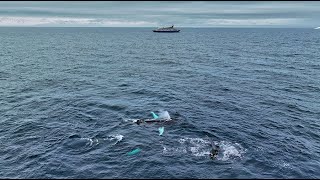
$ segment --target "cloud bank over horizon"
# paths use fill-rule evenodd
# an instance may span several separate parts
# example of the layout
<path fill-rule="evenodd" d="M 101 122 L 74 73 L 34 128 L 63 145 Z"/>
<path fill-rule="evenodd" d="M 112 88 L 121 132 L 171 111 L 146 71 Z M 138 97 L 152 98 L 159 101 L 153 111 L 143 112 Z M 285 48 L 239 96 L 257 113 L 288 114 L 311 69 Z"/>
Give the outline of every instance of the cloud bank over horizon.
<path fill-rule="evenodd" d="M 32 1 L 28 2 L 24 1 L 2 1 L 0 4 L 0 26 L 49 26 L 58 27 L 63 26 L 96 27 L 156 27 L 169 25 L 173 24 L 180 27 L 310 27 L 312 28 L 320 26 L 320 2 L 296 2 L 256 1 L 244 2 L 216 1 L 187 1 L 183 2 L 177 1 L 117 1 L 98 1 L 94 2 L 84 1 L 55 1 L 42 2 Z"/>

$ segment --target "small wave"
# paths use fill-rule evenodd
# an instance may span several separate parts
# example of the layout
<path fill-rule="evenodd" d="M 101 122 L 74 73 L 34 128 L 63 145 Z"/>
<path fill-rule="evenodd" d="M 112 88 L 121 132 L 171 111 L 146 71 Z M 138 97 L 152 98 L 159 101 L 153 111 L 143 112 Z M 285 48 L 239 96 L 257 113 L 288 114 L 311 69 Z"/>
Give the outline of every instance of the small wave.
<path fill-rule="evenodd" d="M 275 162 L 272 166 L 276 168 L 285 169 L 293 169 L 292 165 L 289 163 L 282 160 L 280 161 Z"/>
<path fill-rule="evenodd" d="M 0 72 L 0 80 L 5 80 L 11 77 L 10 75 L 11 74 L 6 72 L 0 71 Z"/>
<path fill-rule="evenodd" d="M 143 88 L 144 89 L 139 89 L 132 92 L 134 94 L 142 95 L 147 94 L 151 94 L 149 95 L 154 94 L 156 94 L 151 91 L 147 90 Z"/>
<path fill-rule="evenodd" d="M 176 64 L 180 64 L 180 63 L 174 60 L 167 60 L 161 59 L 161 61 L 155 62 L 155 64 L 159 64 L 164 65 L 168 64 L 172 65 Z"/>
<path fill-rule="evenodd" d="M 129 86 L 129 84 L 123 83 L 124 84 L 120 84 L 119 87 L 125 87 Z"/>
<path fill-rule="evenodd" d="M 125 109 L 128 108 L 124 105 L 109 104 L 102 104 L 98 105 L 98 107 L 112 110 L 116 111 L 120 111 Z"/>

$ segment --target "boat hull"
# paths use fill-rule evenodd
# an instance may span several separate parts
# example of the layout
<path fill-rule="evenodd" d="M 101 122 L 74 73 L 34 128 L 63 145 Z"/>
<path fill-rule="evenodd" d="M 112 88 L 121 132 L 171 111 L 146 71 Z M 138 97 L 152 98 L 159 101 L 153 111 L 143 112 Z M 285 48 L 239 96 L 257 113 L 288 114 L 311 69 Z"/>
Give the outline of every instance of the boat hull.
<path fill-rule="evenodd" d="M 153 30 L 153 32 L 164 33 L 175 33 L 180 32 L 180 30 L 174 31 L 163 31 Z"/>

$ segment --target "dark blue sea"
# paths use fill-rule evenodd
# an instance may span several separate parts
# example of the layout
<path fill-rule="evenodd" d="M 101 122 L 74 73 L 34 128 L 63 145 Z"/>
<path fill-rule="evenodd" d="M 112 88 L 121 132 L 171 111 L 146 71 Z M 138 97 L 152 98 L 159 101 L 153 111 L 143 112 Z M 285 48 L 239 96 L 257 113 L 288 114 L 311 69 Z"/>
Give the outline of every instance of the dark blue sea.
<path fill-rule="evenodd" d="M 151 28 L 9 28 L 1 27 L 0 35 L 0 178 L 310 178 L 320 178 L 320 31 L 312 29 L 251 28 L 181 28 L 181 33 L 153 33 Z M 151 111 L 162 117 L 169 117 L 173 120 L 166 122 L 136 124 L 135 119 L 152 119 Z M 212 159 L 208 156 L 214 144 L 220 147 L 216 158 Z M 159 134 L 159 127 L 164 127 L 163 135 Z M 127 154 L 136 149 L 141 150 L 135 154 Z"/>

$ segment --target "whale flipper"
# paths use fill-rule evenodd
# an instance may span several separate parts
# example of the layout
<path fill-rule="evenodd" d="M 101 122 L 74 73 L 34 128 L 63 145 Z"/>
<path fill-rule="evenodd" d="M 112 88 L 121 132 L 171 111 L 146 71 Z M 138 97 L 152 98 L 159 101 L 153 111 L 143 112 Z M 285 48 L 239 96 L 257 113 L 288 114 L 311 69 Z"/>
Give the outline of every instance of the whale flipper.
<path fill-rule="evenodd" d="M 133 150 L 132 151 L 127 153 L 127 155 L 133 155 L 138 153 L 142 150 L 138 148 Z"/>
<path fill-rule="evenodd" d="M 159 115 L 157 115 L 153 112 L 150 113 L 152 114 L 154 119 L 160 118 L 157 116 Z"/>
<path fill-rule="evenodd" d="M 164 131 L 164 127 L 159 127 L 159 136 L 161 136 L 162 135 Z"/>

